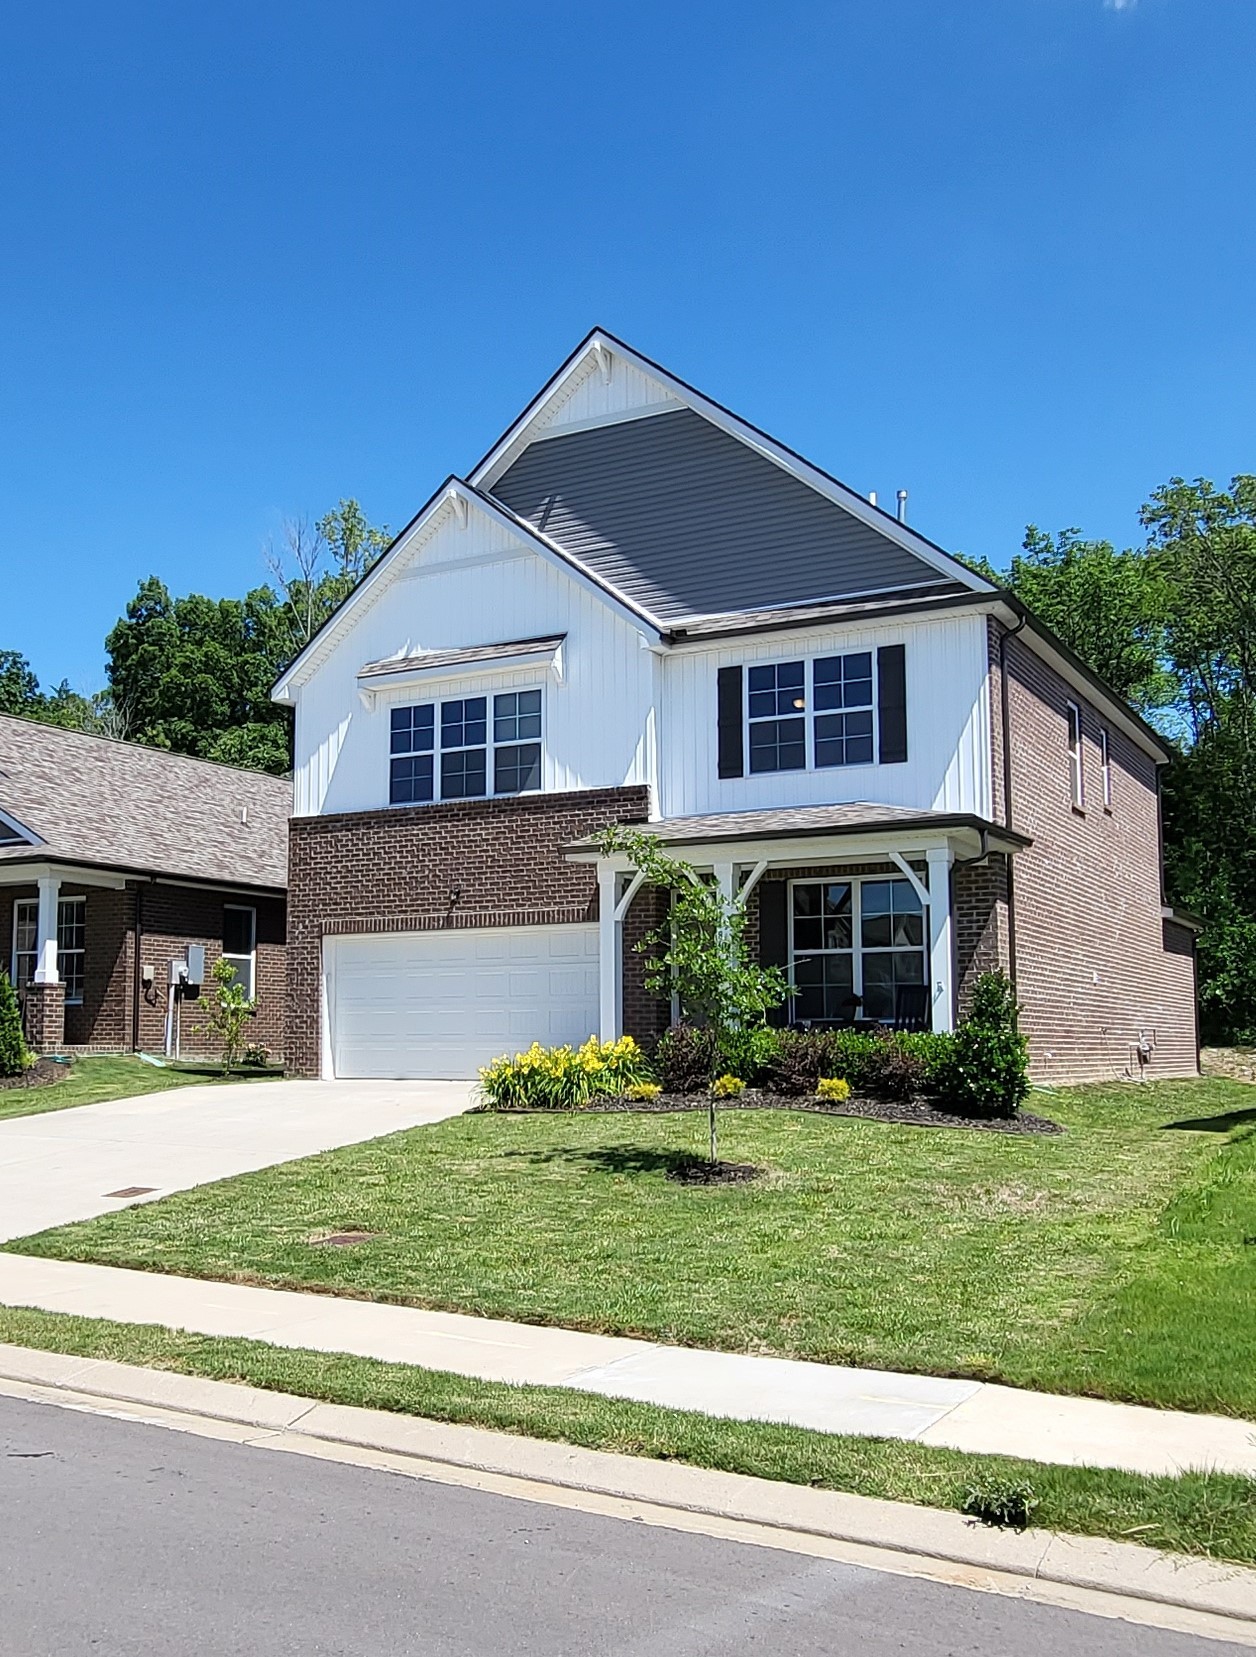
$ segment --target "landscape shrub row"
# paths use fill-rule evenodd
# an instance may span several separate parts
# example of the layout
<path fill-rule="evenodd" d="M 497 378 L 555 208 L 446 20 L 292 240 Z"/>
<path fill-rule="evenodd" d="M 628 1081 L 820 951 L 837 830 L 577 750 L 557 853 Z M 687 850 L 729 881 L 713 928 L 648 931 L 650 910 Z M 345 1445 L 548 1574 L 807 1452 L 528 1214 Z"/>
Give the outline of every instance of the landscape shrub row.
<path fill-rule="evenodd" d="M 990 972 L 977 983 L 969 1016 L 954 1033 L 753 1028 L 725 1033 L 722 1040 L 709 1028 L 680 1023 L 660 1037 L 651 1064 L 631 1036 L 606 1044 L 592 1037 L 578 1049 L 569 1046 L 547 1049 L 535 1044 L 525 1052 L 499 1058 L 481 1071 L 481 1094 L 488 1108 L 500 1110 L 578 1110 L 602 1095 L 648 1100 L 657 1094 L 707 1094 L 718 1081 L 723 1097 L 734 1097 L 743 1086 L 792 1097 L 816 1096 L 822 1080 L 847 1082 L 851 1093 L 893 1101 L 925 1096 L 952 1110 L 986 1116 L 1013 1115 L 1029 1090 L 1025 1041 L 1018 1028 L 1014 991 L 1004 975 Z"/>

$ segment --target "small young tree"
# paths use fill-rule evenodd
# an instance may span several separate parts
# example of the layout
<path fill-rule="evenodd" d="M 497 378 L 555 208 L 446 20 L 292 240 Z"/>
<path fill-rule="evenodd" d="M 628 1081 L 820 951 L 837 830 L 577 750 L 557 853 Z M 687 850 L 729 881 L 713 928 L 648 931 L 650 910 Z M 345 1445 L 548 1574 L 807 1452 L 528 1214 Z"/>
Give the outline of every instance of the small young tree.
<path fill-rule="evenodd" d="M 223 1071 L 226 1075 L 238 1062 L 244 1043 L 244 1031 L 247 1021 L 255 1015 L 255 1003 L 248 998 L 232 964 L 221 957 L 212 967 L 210 974 L 212 988 L 208 1016 L 202 1028 L 203 1033 L 214 1035 L 221 1045 Z"/>
<path fill-rule="evenodd" d="M 17 997 L 7 974 L 0 969 L 0 1076 L 9 1077 L 19 1075 L 31 1065 L 33 1058 L 25 1042 Z"/>
<path fill-rule="evenodd" d="M 745 950 L 746 912 L 739 894 L 727 894 L 689 864 L 668 855 L 651 833 L 618 825 L 603 832 L 599 842 L 603 853 L 624 855 L 651 885 L 670 891 L 673 899 L 668 920 L 648 933 L 636 947 L 645 957 L 645 986 L 654 994 L 670 997 L 675 990 L 683 1016 L 711 1029 L 718 1058 L 745 1047 L 745 1033 L 764 1027 L 766 1012 L 784 1002 L 790 987 L 781 969 L 761 966 L 749 959 Z M 708 1088 L 710 1160 L 717 1161 L 716 1096 Z"/>

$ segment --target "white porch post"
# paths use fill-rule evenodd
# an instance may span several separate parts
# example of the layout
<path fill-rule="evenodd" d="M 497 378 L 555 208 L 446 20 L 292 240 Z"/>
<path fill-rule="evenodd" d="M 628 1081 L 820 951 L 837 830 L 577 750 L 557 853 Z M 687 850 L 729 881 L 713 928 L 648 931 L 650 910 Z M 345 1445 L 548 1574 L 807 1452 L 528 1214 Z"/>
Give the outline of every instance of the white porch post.
<path fill-rule="evenodd" d="M 955 1020 L 951 896 L 951 851 L 949 847 L 936 847 L 926 851 L 929 894 L 929 956 L 931 989 L 932 1029 L 936 1032 L 950 1032 L 954 1027 Z"/>
<path fill-rule="evenodd" d="M 597 866 L 599 905 L 599 1033 L 601 1041 L 615 1041 L 620 1034 L 621 1012 L 621 946 L 622 925 L 617 917 L 617 872 L 611 863 L 602 859 Z"/>
<path fill-rule="evenodd" d="M 37 958 L 33 977 L 36 984 L 59 984 L 57 942 L 57 930 L 60 878 L 55 876 L 46 876 L 38 878 Z"/>

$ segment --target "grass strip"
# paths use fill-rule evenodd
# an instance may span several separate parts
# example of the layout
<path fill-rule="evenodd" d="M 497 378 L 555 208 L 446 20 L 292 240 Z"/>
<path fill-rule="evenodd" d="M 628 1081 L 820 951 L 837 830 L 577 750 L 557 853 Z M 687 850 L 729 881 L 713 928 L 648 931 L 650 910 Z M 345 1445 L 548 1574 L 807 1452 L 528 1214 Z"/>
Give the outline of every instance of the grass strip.
<path fill-rule="evenodd" d="M 445 1372 L 347 1355 L 277 1347 L 251 1339 L 207 1337 L 164 1328 L 0 1306 L 0 1341 L 63 1354 L 99 1358 L 456 1424 L 475 1426 L 611 1452 L 677 1462 L 814 1487 L 959 1511 L 969 1486 L 1029 1485 L 1038 1501 L 1033 1523 L 1048 1529 L 1129 1541 L 1170 1551 L 1256 1566 L 1256 1481 L 1222 1473 L 1153 1477 L 1111 1470 L 1071 1468 L 999 1456 L 984 1456 L 896 1441 L 828 1434 L 783 1425 L 714 1419 L 697 1413 L 604 1398 L 561 1388 L 485 1382 Z"/>

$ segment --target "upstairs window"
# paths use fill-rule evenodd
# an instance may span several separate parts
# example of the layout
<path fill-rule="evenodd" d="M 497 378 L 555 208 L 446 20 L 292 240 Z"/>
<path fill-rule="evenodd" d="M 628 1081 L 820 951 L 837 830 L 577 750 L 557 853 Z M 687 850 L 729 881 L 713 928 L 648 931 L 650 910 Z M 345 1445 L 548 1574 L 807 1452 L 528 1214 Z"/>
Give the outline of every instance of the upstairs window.
<path fill-rule="evenodd" d="M 434 800 L 434 749 L 435 709 L 433 703 L 418 706 L 395 708 L 391 711 L 390 751 L 390 803 L 424 803 Z"/>
<path fill-rule="evenodd" d="M 816 659 L 750 667 L 746 674 L 749 772 L 757 773 L 870 764 L 875 762 L 873 657 L 870 650 Z"/>
<path fill-rule="evenodd" d="M 1068 758 L 1071 802 L 1075 810 L 1082 811 L 1085 805 L 1081 715 L 1080 708 L 1070 701 L 1066 706 Z"/>
<path fill-rule="evenodd" d="M 542 785 L 542 691 L 533 689 L 495 694 L 488 696 L 468 697 L 392 709 L 390 737 L 390 803 L 416 804 L 538 791 Z"/>
<path fill-rule="evenodd" d="M 1113 801 L 1112 778 L 1112 769 L 1110 751 L 1109 734 L 1106 728 L 1100 730 L 1099 739 L 1101 773 L 1102 801 L 1105 811 L 1111 811 Z"/>
<path fill-rule="evenodd" d="M 806 769 L 806 720 L 805 663 L 798 661 L 750 668 L 748 674 L 749 764 L 751 773 Z"/>

